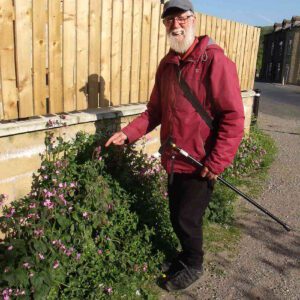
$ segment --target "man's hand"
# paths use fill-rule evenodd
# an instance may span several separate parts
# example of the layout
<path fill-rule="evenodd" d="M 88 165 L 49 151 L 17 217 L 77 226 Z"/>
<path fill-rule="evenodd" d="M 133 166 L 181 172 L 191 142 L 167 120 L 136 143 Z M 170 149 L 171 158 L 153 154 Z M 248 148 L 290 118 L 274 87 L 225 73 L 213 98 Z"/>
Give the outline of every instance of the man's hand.
<path fill-rule="evenodd" d="M 206 177 L 210 180 L 217 180 L 218 175 L 215 174 L 211 172 L 208 168 L 204 166 L 201 171 L 200 176 L 202 177 Z"/>
<path fill-rule="evenodd" d="M 115 133 L 109 138 L 110 139 L 106 142 L 105 147 L 108 147 L 112 142 L 112 144 L 120 146 L 125 144 L 126 139 L 127 141 L 127 136 L 121 131 Z"/>

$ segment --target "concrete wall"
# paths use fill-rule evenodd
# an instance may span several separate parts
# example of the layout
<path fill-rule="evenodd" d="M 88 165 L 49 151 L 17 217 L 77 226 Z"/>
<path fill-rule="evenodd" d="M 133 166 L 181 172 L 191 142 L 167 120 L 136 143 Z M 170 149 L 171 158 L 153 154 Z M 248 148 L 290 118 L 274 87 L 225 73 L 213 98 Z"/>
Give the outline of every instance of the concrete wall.
<path fill-rule="evenodd" d="M 109 127 L 113 130 L 117 130 L 126 125 L 137 115 L 145 110 L 145 105 L 133 105 L 128 106 L 103 110 L 92 110 L 84 112 L 69 114 L 64 121 L 58 116 L 43 117 L 36 119 L 24 121 L 12 122 L 5 124 L 0 124 L 0 194 L 4 193 L 9 195 L 9 201 L 19 198 L 27 194 L 30 190 L 32 179 L 32 175 L 40 166 L 40 158 L 39 154 L 45 150 L 44 144 L 45 132 L 51 130 L 57 135 L 60 135 L 67 139 L 73 138 L 78 131 L 84 131 L 92 134 L 101 129 Z M 243 93 L 243 99 L 246 116 L 245 125 L 245 131 L 249 133 L 253 101 L 253 96 L 256 94 L 252 91 Z M 159 128 L 147 135 L 145 141 L 147 153 L 153 153 L 157 152 L 159 145 Z M 55 125 L 48 129 L 49 120 L 53 121 Z M 65 121 L 68 127 L 61 126 Z"/>

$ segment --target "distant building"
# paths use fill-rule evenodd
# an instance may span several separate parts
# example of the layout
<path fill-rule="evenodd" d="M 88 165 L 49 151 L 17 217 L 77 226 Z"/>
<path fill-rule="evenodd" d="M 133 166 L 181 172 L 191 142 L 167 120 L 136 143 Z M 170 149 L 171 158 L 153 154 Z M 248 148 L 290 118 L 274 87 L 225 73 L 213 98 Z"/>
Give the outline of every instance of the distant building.
<path fill-rule="evenodd" d="M 290 20 L 284 19 L 282 23 L 275 23 L 272 32 L 264 36 L 264 47 L 262 67 L 260 74 L 260 78 L 265 81 L 272 82 L 276 82 L 284 84 L 291 84 L 300 85 L 300 16 L 295 16 Z"/>

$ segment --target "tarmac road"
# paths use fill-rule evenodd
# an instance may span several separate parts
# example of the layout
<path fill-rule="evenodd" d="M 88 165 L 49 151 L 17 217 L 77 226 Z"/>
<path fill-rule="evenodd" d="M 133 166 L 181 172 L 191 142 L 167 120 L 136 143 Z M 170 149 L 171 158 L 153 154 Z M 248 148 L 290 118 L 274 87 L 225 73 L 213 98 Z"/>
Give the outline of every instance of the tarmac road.
<path fill-rule="evenodd" d="M 256 87 L 262 90 L 258 120 L 259 127 L 274 138 L 278 148 L 278 154 L 269 171 L 269 178 L 266 183 L 262 195 L 256 200 L 274 214 L 290 225 L 294 230 L 288 233 L 279 225 L 272 220 L 244 201 L 240 201 L 244 211 L 238 217 L 237 224 L 242 230 L 242 237 L 237 249 L 238 253 L 232 257 L 232 253 L 221 253 L 213 257 L 219 269 L 224 271 L 218 274 L 207 271 L 194 289 L 176 295 L 167 294 L 160 299 L 178 299 L 182 300 L 193 299 L 203 300 L 208 299 L 231 300 L 249 299 L 264 300 L 300 300 L 300 87 L 290 86 L 284 86 L 262 83 L 257 83 Z"/>

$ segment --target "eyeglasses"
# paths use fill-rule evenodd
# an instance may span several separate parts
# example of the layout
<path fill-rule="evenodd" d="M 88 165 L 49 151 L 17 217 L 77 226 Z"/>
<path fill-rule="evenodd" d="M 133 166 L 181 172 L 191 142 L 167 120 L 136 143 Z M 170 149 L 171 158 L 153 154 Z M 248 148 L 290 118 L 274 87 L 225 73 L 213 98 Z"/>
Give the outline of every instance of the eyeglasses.
<path fill-rule="evenodd" d="M 176 20 L 178 23 L 178 24 L 182 25 L 186 23 L 189 18 L 194 16 L 195 15 L 190 15 L 188 16 L 184 16 L 186 17 L 181 16 L 177 17 L 169 17 L 168 19 L 168 17 L 163 20 L 164 25 L 169 26 L 170 26 L 175 23 Z"/>

